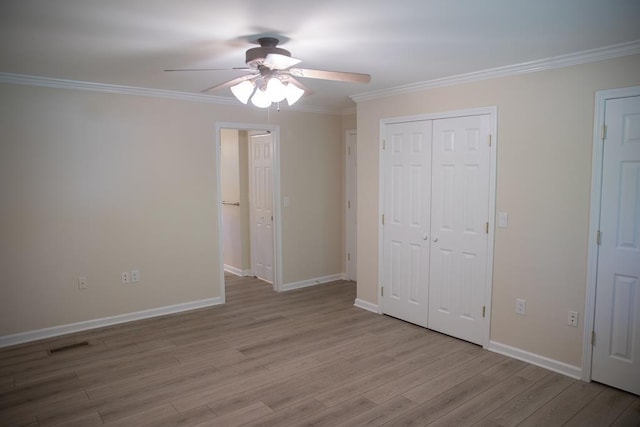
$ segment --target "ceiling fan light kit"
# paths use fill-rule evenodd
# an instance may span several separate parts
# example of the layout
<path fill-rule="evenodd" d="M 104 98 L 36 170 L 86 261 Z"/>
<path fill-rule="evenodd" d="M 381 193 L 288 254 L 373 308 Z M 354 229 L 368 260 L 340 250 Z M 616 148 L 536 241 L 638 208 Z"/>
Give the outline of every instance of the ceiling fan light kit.
<path fill-rule="evenodd" d="M 251 99 L 253 105 L 260 108 L 267 108 L 273 103 L 279 103 L 286 99 L 289 107 L 298 101 L 305 92 L 303 89 L 291 83 L 286 82 L 284 83 L 277 77 L 272 77 L 267 80 L 266 88 L 258 88 L 253 80 L 248 80 L 243 81 L 231 87 L 231 91 L 236 98 L 245 105 Z"/>
<path fill-rule="evenodd" d="M 287 83 L 285 90 L 285 95 L 289 106 L 293 105 L 296 102 L 304 95 L 305 91 L 301 88 L 292 83 Z"/>
<path fill-rule="evenodd" d="M 295 77 L 340 81 L 356 83 L 366 83 L 370 82 L 370 76 L 366 74 L 290 68 L 302 61 L 291 57 L 290 51 L 277 47 L 279 40 L 272 37 L 263 37 L 258 39 L 259 47 L 252 48 L 246 51 L 245 61 L 248 68 L 236 67 L 231 69 L 247 69 L 250 73 L 211 87 L 202 91 L 203 92 L 229 87 L 234 96 L 243 104 L 247 104 L 250 98 L 253 105 L 260 108 L 267 108 L 273 103 L 280 103 L 286 99 L 289 107 L 298 101 L 308 90 Z M 182 70 L 164 70 L 167 71 L 199 71 L 194 69 L 184 69 Z M 215 69 L 209 69 L 204 71 L 215 71 Z"/>
<path fill-rule="evenodd" d="M 271 101 L 267 95 L 266 92 L 261 89 L 256 89 L 254 94 L 251 99 L 252 104 L 257 107 L 260 108 L 266 108 L 270 106 L 271 105 Z"/>
<path fill-rule="evenodd" d="M 276 77 L 273 77 L 268 80 L 265 92 L 272 103 L 282 102 L 285 98 L 285 90 L 286 90 L 285 86 L 280 79 Z"/>
<path fill-rule="evenodd" d="M 233 94 L 238 100 L 244 104 L 246 104 L 253 93 L 255 89 L 254 85 L 250 80 L 246 80 L 236 85 L 231 87 L 230 89 Z"/>

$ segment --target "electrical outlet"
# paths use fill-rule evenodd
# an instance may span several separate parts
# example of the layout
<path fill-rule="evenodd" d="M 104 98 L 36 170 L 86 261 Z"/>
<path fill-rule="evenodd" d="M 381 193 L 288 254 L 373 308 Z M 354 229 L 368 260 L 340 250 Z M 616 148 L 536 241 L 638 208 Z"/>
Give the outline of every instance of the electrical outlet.
<path fill-rule="evenodd" d="M 78 289 L 82 290 L 87 289 L 87 278 L 83 276 L 80 276 L 78 279 Z"/>
<path fill-rule="evenodd" d="M 130 275 L 131 281 L 132 283 L 136 283 L 140 281 L 140 271 L 138 270 L 132 270 L 131 273 L 131 277 Z"/>
<path fill-rule="evenodd" d="M 516 306 L 515 310 L 516 314 L 523 315 L 527 314 L 526 313 L 526 300 L 518 298 L 516 300 Z"/>
<path fill-rule="evenodd" d="M 129 272 L 122 272 L 121 279 L 123 284 L 127 284 L 131 281 L 130 280 Z"/>
<path fill-rule="evenodd" d="M 575 327 L 578 327 L 578 323 L 579 313 L 575 311 L 569 311 L 568 314 L 568 325 Z"/>

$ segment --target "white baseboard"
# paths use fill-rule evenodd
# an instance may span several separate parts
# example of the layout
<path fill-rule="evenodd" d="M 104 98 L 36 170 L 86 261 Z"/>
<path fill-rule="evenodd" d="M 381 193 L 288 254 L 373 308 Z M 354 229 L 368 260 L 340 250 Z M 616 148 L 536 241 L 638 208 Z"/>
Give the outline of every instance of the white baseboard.
<path fill-rule="evenodd" d="M 488 350 L 508 356 L 561 374 L 580 380 L 582 377 L 582 368 L 568 364 L 514 347 L 499 343 L 490 340 Z"/>
<path fill-rule="evenodd" d="M 320 277 L 301 281 L 284 284 L 280 287 L 282 291 L 286 291 L 313 286 L 334 281 L 341 280 L 345 280 L 345 276 L 343 272 L 339 274 L 337 274 Z"/>
<path fill-rule="evenodd" d="M 380 314 L 379 307 L 378 305 L 369 302 L 361 299 L 356 299 L 354 305 L 356 307 L 378 314 Z"/>
<path fill-rule="evenodd" d="M 182 312 L 202 308 L 223 304 L 224 300 L 220 297 L 206 299 L 178 304 L 114 316 L 96 319 L 31 331 L 5 336 L 0 336 L 0 348 L 37 340 L 83 331 L 128 322 Z"/>
<path fill-rule="evenodd" d="M 251 270 L 242 270 L 238 268 L 225 264 L 224 265 L 224 271 L 239 276 L 250 276 L 251 274 Z"/>

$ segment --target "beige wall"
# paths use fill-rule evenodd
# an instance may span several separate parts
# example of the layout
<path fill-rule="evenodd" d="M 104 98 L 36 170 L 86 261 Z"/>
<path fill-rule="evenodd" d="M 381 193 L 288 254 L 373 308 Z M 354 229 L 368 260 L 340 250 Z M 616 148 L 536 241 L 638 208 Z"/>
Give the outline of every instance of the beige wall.
<path fill-rule="evenodd" d="M 353 113 L 355 114 L 346 114 L 342 116 L 342 130 L 343 134 L 348 130 L 355 130 L 357 126 L 357 114 Z"/>
<path fill-rule="evenodd" d="M 293 283 L 311 278 L 343 273 L 340 251 L 335 249 L 341 247 L 343 214 L 342 207 L 343 182 L 342 159 L 342 141 L 340 116 L 315 115 L 317 129 L 310 128 L 308 123 L 301 120 L 293 120 L 281 129 L 281 139 L 289 141 L 285 146 L 284 142 L 280 151 L 281 165 L 281 195 L 289 197 L 290 205 L 282 208 L 282 220 L 283 258 L 286 262 L 284 284 Z"/>
<path fill-rule="evenodd" d="M 232 106 L 86 91 L 0 84 L 0 236 L 0 271 L 4 272 L 0 292 L 0 336 L 220 296 L 216 193 L 216 171 L 214 166 L 215 122 L 261 123 L 281 126 L 282 192 L 291 196 L 292 207 L 283 211 L 283 274 L 285 283 L 341 272 L 341 259 L 336 250 L 341 240 L 341 200 L 334 195 L 341 193 L 340 154 L 342 143 L 340 116 L 287 111 L 276 113 L 244 106 Z M 142 280 L 137 284 L 121 285 L 120 272 L 139 268 Z M 77 290 L 77 277 L 87 276 L 88 290 Z"/>
<path fill-rule="evenodd" d="M 582 323 L 585 300 L 594 100 L 594 91 L 640 84 L 640 55 L 566 68 L 434 89 L 358 103 L 358 298 L 377 304 L 378 268 L 378 149 L 380 120 L 386 118 L 488 106 L 498 106 L 497 211 L 509 212 L 509 229 L 496 229 L 491 327 L 491 340 L 576 366 L 581 366 L 582 342 Z M 568 310 L 580 311 L 580 329 L 567 326 Z M 527 316 L 519 316 L 514 313 L 516 297 L 527 299 Z"/>

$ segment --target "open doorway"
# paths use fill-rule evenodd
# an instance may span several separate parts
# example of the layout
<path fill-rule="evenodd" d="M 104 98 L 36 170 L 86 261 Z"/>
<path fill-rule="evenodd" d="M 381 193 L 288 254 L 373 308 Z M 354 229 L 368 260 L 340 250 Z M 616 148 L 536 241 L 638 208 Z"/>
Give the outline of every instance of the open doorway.
<path fill-rule="evenodd" d="M 253 276 L 272 284 L 274 291 L 279 291 L 282 282 L 280 222 L 279 143 L 279 127 L 267 125 L 251 125 L 239 123 L 217 123 L 216 128 L 216 165 L 218 188 L 218 212 L 220 236 L 219 241 L 221 257 L 220 267 L 221 285 L 221 296 L 225 296 L 225 281 L 234 276 Z"/>

